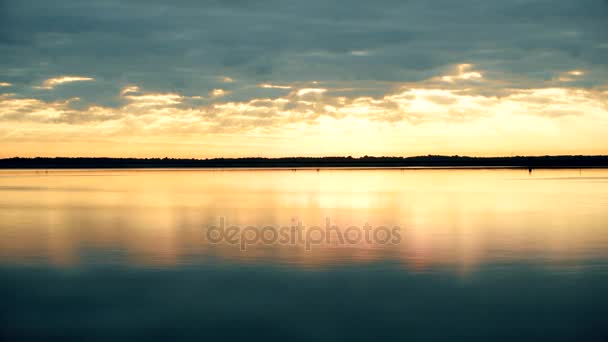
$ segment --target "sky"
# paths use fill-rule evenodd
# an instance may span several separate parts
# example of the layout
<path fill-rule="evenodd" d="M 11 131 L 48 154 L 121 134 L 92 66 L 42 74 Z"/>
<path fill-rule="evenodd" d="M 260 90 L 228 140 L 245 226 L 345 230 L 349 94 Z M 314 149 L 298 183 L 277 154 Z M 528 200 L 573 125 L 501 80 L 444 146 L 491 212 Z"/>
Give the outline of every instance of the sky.
<path fill-rule="evenodd" d="M 487 156 L 566 154 L 608 154 L 608 0 L 374 0 L 215 0 L 53 0 L 0 0 L 0 157 L 67 156 L 150 157 L 202 158 L 257 156 L 261 157 L 350 155 L 405 156 L 433 154 Z"/>

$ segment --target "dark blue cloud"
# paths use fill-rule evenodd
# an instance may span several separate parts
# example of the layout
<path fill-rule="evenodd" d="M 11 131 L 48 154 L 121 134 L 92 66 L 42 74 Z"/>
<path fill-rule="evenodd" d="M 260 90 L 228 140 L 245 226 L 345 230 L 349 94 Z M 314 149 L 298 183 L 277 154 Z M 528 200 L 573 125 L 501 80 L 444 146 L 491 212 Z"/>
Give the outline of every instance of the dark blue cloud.
<path fill-rule="evenodd" d="M 216 87 L 233 90 L 231 97 L 244 99 L 259 94 L 254 85 L 263 82 L 283 84 L 297 82 L 351 82 L 353 87 L 366 87 L 371 82 L 412 82 L 436 75 L 459 63 L 471 63 L 490 74 L 509 75 L 533 82 L 546 81 L 567 70 L 584 69 L 589 71 L 579 86 L 591 87 L 604 83 L 608 76 L 608 2 L 601 0 L 531 0 L 503 1 L 493 0 L 441 1 L 287 0 L 174 1 L 62 0 L 5 0 L 0 5 L 0 81 L 13 83 L 19 95 L 46 99 L 78 96 L 88 103 L 120 105 L 119 90 L 129 84 L 136 84 L 145 90 L 161 92 L 178 92 L 188 96 L 204 95 Z M 43 80 L 62 75 L 82 75 L 97 78 L 94 84 L 63 85 L 51 91 L 34 90 Z M 231 84 L 222 83 L 221 76 L 230 76 L 237 81 Z"/>

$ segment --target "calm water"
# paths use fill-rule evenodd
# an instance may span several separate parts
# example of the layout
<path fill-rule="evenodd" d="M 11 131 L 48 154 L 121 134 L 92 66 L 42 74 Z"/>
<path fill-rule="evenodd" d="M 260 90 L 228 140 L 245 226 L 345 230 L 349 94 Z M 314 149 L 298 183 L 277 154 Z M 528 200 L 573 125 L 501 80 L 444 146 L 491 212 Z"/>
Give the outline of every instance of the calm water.
<path fill-rule="evenodd" d="M 127 170 L 5 171 L 0 171 L 0 340 L 76 338 L 90 340 L 172 339 L 347 340 L 487 341 L 495 340 L 608 341 L 608 170 L 535 170 L 531 175 L 525 170 Z M 227 226 L 256 229 L 269 226 L 275 233 L 302 223 L 302 235 L 329 224 L 344 235 L 350 226 L 398 228 L 399 242 L 386 243 L 363 240 L 357 242 L 319 241 L 315 244 L 270 242 L 248 244 L 243 251 L 238 243 L 216 242 L 208 231 L 223 220 Z"/>

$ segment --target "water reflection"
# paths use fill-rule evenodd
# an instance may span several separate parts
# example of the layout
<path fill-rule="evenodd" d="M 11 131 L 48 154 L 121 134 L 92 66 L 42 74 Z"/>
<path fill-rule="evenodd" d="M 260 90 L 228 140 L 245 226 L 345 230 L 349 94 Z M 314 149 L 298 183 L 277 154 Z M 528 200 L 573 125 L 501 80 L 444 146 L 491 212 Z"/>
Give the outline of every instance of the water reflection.
<path fill-rule="evenodd" d="M 51 340 L 124 341 L 141 340 L 165 340 L 364 341 L 376 340 L 421 341 L 606 341 L 608 310 L 608 210 L 607 170 L 536 170 L 529 176 L 527 170 L 329 170 L 292 171 L 178 170 L 67 171 L 0 171 L 0 341 Z M 306 226 L 323 225 L 327 217 L 342 231 L 352 225 L 400 226 L 402 240 L 397 244 L 360 243 L 352 245 L 320 244 L 307 251 L 304 245 L 255 245 L 242 252 L 238 246 L 208 242 L 205 228 L 218 223 L 219 216 L 238 226 L 284 226 L 298 219 Z"/>
<path fill-rule="evenodd" d="M 449 267 L 466 274 L 485 264 L 522 261 L 551 265 L 570 265 L 608 256 L 608 210 L 608 170 L 535 170 L 531 176 L 524 170 L 320 170 L 263 170 L 147 170 L 67 171 L 0 171 L 0 264 L 50 264 L 60 266 L 115 264 L 163 267 L 203 263 L 211 259 L 317 267 L 368 263 L 391 259 L 409 270 L 423 271 L 435 267 Z M 401 242 L 396 245 L 359 244 L 342 246 L 323 244 L 307 252 L 303 245 L 255 245 L 244 252 L 230 244 L 213 244 L 206 240 L 205 228 L 217 223 L 219 217 L 225 217 L 231 225 L 284 227 L 296 219 L 307 225 L 324 226 L 326 218 L 341 229 L 354 225 L 397 226 L 401 228 Z"/>

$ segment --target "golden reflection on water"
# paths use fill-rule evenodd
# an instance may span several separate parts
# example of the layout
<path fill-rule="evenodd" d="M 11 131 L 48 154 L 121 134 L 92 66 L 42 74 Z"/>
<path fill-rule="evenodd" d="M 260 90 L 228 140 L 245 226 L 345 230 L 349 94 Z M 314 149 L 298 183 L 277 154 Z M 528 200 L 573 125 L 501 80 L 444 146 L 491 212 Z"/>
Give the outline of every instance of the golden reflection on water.
<path fill-rule="evenodd" d="M 167 266 L 224 260 L 243 262 L 263 262 L 311 267 L 320 267 L 338 264 L 397 260 L 409 269 L 421 271 L 436 267 L 451 267 L 466 273 L 485 263 L 504 262 L 574 263 L 608 256 L 608 170 L 535 170 L 530 176 L 527 170 L 321 170 L 122 170 L 0 171 L 0 264 L 46 263 L 60 266 L 105 263 L 153 266 Z M 305 226 L 324 226 L 326 218 L 342 230 L 353 225 L 400 227 L 401 243 L 393 245 L 361 243 L 353 245 L 320 244 L 307 251 L 303 245 L 254 245 L 243 251 L 231 244 L 214 244 L 206 240 L 205 228 L 218 223 L 219 217 L 224 217 L 229 225 L 282 227 L 298 219 Z"/>

